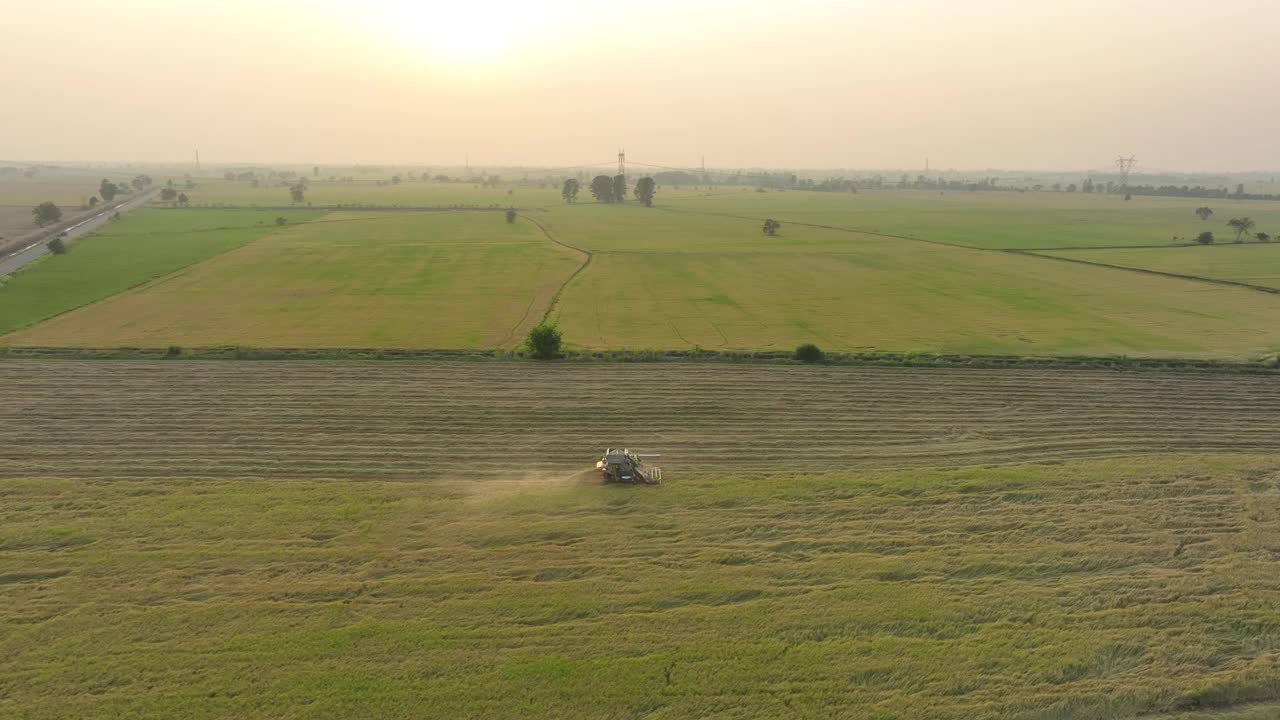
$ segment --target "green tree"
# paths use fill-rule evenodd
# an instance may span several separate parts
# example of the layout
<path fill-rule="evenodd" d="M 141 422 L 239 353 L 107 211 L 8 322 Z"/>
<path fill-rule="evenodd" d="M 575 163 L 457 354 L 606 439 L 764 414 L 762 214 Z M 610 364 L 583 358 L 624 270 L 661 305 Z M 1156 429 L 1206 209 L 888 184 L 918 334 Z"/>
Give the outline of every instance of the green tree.
<path fill-rule="evenodd" d="M 184 193 L 179 193 L 177 197 L 177 203 L 181 206 L 185 207 L 189 206 L 189 197 Z"/>
<path fill-rule="evenodd" d="M 1198 207 L 1194 212 L 1202 221 L 1206 221 L 1214 214 L 1213 210 L 1206 206 Z"/>
<path fill-rule="evenodd" d="M 569 178 L 564 181 L 562 188 L 562 197 L 566 203 L 575 203 L 578 194 L 580 190 L 580 184 L 578 180 L 573 178 Z"/>
<path fill-rule="evenodd" d="M 65 254 L 66 250 L 66 246 L 65 242 L 61 236 L 58 236 L 49 241 L 46 245 L 51 253 L 57 255 Z"/>
<path fill-rule="evenodd" d="M 1243 236 L 1254 228 L 1256 224 L 1250 217 L 1243 217 L 1239 218 L 1233 218 L 1226 224 L 1236 232 L 1235 243 L 1241 243 Z"/>
<path fill-rule="evenodd" d="M 296 204 L 304 202 L 305 198 L 305 193 L 306 187 L 301 183 L 297 183 L 289 188 L 292 202 Z"/>
<path fill-rule="evenodd" d="M 172 202 L 176 200 L 177 196 L 177 191 L 172 188 L 167 187 L 162 189 L 160 195 L 161 200 L 167 202 Z"/>
<path fill-rule="evenodd" d="M 807 363 L 822 363 L 825 359 L 825 354 L 819 347 L 812 343 L 806 343 L 797 347 L 795 351 L 795 358 L 800 361 Z"/>
<path fill-rule="evenodd" d="M 506 222 L 509 224 L 515 223 L 517 216 L 517 211 L 512 208 L 508 208 L 505 213 Z"/>
<path fill-rule="evenodd" d="M 656 190 L 656 183 L 652 177 L 643 177 L 638 180 L 635 186 L 634 193 L 636 198 L 646 207 L 651 207 Z"/>
<path fill-rule="evenodd" d="M 613 177 L 612 182 L 612 194 L 613 198 L 612 202 L 619 203 L 625 202 L 626 194 L 626 181 L 625 176 L 620 174 Z"/>
<path fill-rule="evenodd" d="M 781 223 L 771 218 L 765 220 L 762 229 L 763 233 L 769 236 L 775 236 L 781 227 Z"/>
<path fill-rule="evenodd" d="M 90 196 L 88 203 L 90 208 L 92 208 L 99 204 L 99 199 L 95 196 Z"/>
<path fill-rule="evenodd" d="M 152 184 L 152 178 L 145 174 L 139 174 L 132 179 L 130 183 L 134 189 L 140 191 Z"/>
<path fill-rule="evenodd" d="M 282 216 L 278 216 L 275 220 L 275 224 L 278 226 L 282 226 L 287 223 L 287 219 Z"/>
<path fill-rule="evenodd" d="M 1213 233 L 1209 231 L 1203 231 L 1197 236 L 1196 240 L 1199 244 L 1204 245 L 1214 244 L 1215 240 L 1215 237 Z"/>
<path fill-rule="evenodd" d="M 608 176 L 601 175 L 594 177 L 589 187 L 591 193 L 598 203 L 610 203 L 614 202 L 613 190 L 614 186 L 613 180 Z"/>
<path fill-rule="evenodd" d="M 562 341 L 562 334 L 558 327 L 553 323 L 542 322 L 530 330 L 526 342 L 531 354 L 535 357 L 543 359 L 550 359 L 559 356 Z"/>
<path fill-rule="evenodd" d="M 104 178 L 101 182 L 99 189 L 99 193 L 103 201 L 109 203 L 113 201 L 119 190 L 118 186 L 114 183 Z"/>
<path fill-rule="evenodd" d="M 1255 236 L 1255 238 L 1258 242 L 1267 243 L 1271 242 L 1271 237 L 1268 233 L 1264 232 L 1258 232 Z"/>
<path fill-rule="evenodd" d="M 38 226 L 42 227 L 48 224 L 56 222 L 61 219 L 63 213 L 57 205 L 50 201 L 46 201 L 39 204 L 32 209 L 32 213 Z"/>

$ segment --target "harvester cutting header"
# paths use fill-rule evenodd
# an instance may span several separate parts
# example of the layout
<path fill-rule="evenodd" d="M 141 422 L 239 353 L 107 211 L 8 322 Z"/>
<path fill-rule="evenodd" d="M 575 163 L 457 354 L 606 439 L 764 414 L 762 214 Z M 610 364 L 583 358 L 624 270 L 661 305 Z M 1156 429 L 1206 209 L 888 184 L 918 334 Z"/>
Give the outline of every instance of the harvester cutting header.
<path fill-rule="evenodd" d="M 626 449 L 615 449 L 611 448 L 606 450 L 602 459 L 595 464 L 601 472 L 605 483 L 645 484 L 657 484 L 662 478 L 661 468 L 644 464 L 644 459 L 654 459 L 661 456 L 656 454 L 638 454 Z"/>

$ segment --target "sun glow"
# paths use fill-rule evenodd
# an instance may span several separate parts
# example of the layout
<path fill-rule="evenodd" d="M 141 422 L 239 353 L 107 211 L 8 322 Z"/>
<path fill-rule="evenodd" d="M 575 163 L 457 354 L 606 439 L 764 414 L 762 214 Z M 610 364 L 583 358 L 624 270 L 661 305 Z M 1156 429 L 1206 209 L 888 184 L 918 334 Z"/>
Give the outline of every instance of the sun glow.
<path fill-rule="evenodd" d="M 385 33 L 398 47 L 412 55 L 435 64 L 476 67 L 496 65 L 511 60 L 520 54 L 548 41 L 549 36 L 557 34 L 558 19 L 539 3 L 525 0 L 447 0 L 443 2 L 415 2 L 411 0 L 395 0 L 380 4 L 379 32 Z"/>

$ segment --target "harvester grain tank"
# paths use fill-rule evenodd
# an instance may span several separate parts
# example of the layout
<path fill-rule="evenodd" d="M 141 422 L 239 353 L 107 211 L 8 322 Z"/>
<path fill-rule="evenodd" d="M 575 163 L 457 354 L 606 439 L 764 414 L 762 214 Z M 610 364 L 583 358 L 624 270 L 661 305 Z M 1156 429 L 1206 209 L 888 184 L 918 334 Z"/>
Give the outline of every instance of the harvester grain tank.
<path fill-rule="evenodd" d="M 656 484 L 661 480 L 662 474 L 660 467 L 645 464 L 645 459 L 655 459 L 661 456 L 654 454 L 639 454 L 626 449 L 617 449 L 609 448 L 595 466 L 601 471 L 604 482 L 609 483 L 638 484 Z"/>

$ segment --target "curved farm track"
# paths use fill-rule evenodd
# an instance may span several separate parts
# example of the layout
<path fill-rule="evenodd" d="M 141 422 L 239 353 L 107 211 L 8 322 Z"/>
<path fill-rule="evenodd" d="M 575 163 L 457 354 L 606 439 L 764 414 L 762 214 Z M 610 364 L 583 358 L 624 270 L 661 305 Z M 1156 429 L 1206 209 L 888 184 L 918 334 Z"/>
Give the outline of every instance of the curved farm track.
<path fill-rule="evenodd" d="M 659 452 L 669 480 L 684 474 L 822 472 L 851 468 L 979 465 L 1172 452 L 1280 452 L 1280 384 L 1272 377 L 1137 372 L 932 370 L 708 364 L 552 364 L 442 361 L 425 363 L 1 361 L 0 477 L 50 476 L 80 478 L 215 477 L 433 479 L 518 476 L 531 472 L 572 472 L 588 467 L 602 448 L 615 443 Z"/>

